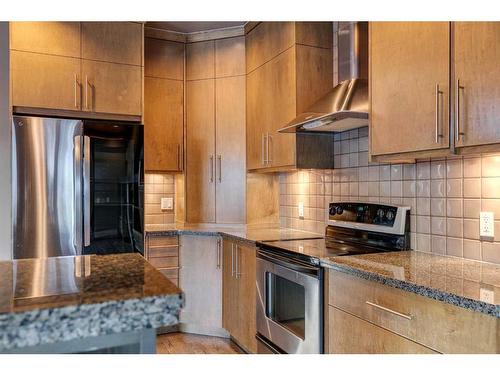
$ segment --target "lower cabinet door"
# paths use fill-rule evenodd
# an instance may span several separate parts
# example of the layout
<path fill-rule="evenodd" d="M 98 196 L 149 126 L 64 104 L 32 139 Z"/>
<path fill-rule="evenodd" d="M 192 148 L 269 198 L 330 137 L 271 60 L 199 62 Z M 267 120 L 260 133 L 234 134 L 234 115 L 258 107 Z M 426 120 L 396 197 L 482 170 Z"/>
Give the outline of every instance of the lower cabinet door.
<path fill-rule="evenodd" d="M 336 308 L 329 306 L 329 352 L 337 354 L 432 354 L 437 352 L 391 332 Z"/>
<path fill-rule="evenodd" d="M 219 237 L 211 236 L 181 235 L 180 240 L 180 248 L 179 261 L 180 265 L 179 276 L 179 287 L 183 290 L 185 298 L 185 305 L 180 314 L 181 331 L 211 335 L 220 335 L 224 336 L 222 326 L 222 251 L 218 246 Z"/>
<path fill-rule="evenodd" d="M 223 323 L 223 328 L 234 337 L 237 333 L 238 327 L 238 286 L 237 281 L 234 275 L 234 242 L 227 240 L 223 240 L 223 266 L 222 305 L 223 311 L 222 315 Z"/>

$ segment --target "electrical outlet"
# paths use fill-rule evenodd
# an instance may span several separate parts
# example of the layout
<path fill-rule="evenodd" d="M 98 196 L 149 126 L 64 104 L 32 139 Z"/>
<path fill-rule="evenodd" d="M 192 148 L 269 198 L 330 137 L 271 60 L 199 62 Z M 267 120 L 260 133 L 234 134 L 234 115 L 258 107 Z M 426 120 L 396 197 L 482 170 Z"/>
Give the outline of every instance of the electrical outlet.
<path fill-rule="evenodd" d="M 304 204 L 303 202 L 299 202 L 298 205 L 298 214 L 299 218 L 304 218 Z"/>
<path fill-rule="evenodd" d="M 492 212 L 480 212 L 480 236 L 481 240 L 485 240 L 492 241 L 494 240 L 494 213 Z"/>
<path fill-rule="evenodd" d="M 494 291 L 490 289 L 482 288 L 480 288 L 480 300 L 487 303 L 493 304 L 494 302 Z"/>
<path fill-rule="evenodd" d="M 172 197 L 169 197 L 165 198 L 161 198 L 161 210 L 173 210 L 173 199 Z"/>

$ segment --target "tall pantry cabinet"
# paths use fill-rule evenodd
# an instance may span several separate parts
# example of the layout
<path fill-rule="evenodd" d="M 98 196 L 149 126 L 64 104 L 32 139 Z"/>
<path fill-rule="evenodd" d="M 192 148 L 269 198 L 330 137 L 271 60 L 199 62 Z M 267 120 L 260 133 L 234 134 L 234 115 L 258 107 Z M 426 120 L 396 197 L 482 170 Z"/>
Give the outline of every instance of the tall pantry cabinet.
<path fill-rule="evenodd" d="M 245 148 L 245 38 L 242 36 L 230 38 L 192 43 L 186 44 L 186 221 L 193 223 L 245 223 L 245 187 L 246 181 Z"/>

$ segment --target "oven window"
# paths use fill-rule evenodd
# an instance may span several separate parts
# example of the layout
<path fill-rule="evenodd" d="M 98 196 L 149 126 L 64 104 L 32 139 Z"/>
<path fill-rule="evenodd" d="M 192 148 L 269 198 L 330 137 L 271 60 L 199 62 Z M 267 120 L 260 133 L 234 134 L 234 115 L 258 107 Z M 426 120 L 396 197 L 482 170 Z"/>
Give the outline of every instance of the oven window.
<path fill-rule="evenodd" d="M 277 275 L 267 272 L 266 275 L 266 316 L 287 329 L 297 336 L 304 340 L 305 337 L 305 290 L 303 286 Z"/>

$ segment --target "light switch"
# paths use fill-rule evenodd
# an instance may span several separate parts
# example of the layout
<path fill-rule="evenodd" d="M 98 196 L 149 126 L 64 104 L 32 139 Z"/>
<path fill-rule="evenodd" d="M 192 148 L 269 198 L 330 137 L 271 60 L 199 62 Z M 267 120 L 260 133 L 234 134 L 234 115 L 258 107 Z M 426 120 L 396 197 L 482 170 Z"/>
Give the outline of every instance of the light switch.
<path fill-rule="evenodd" d="M 299 202 L 298 205 L 298 214 L 299 218 L 304 218 L 304 204 L 303 202 Z"/>
<path fill-rule="evenodd" d="M 161 198 L 161 210 L 173 210 L 173 199 L 172 197 L 169 197 L 165 198 Z"/>
<path fill-rule="evenodd" d="M 485 240 L 492 241 L 494 240 L 494 213 L 492 212 L 480 212 L 480 236 L 481 240 Z"/>

